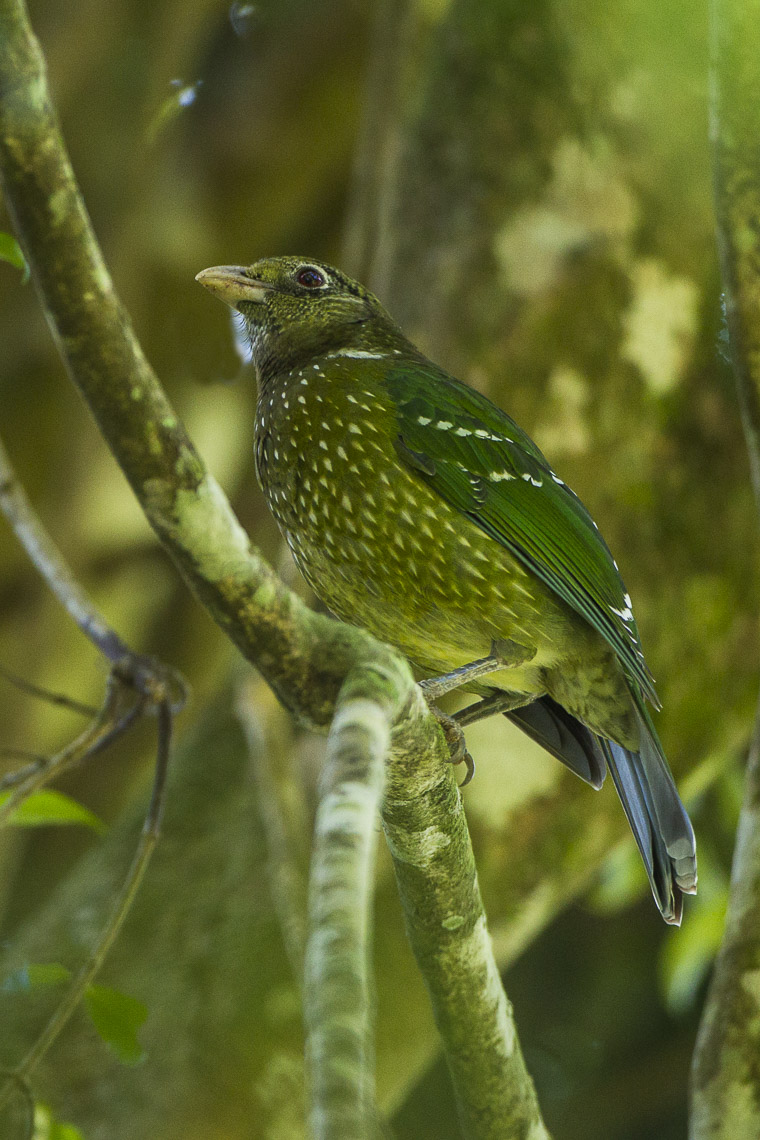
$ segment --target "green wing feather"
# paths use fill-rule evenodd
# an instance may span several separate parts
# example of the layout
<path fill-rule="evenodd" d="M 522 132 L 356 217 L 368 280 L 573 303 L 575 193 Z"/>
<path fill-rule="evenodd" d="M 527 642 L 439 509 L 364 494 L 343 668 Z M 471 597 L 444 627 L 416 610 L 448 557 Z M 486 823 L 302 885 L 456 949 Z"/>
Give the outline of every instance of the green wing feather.
<path fill-rule="evenodd" d="M 414 473 L 516 556 L 604 637 L 619 657 L 639 705 L 643 693 L 659 708 L 653 681 L 645 663 L 629 599 L 614 559 L 588 512 L 576 495 L 554 474 L 542 453 L 519 426 L 486 398 L 426 361 L 404 361 L 385 378 L 397 409 L 399 429 L 398 454 Z"/>

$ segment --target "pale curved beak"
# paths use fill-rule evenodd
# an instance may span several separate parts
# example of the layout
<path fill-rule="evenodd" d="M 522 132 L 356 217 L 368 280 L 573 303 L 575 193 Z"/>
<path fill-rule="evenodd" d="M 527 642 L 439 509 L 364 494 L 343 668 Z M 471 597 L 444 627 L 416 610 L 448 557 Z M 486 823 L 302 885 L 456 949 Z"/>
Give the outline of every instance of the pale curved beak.
<path fill-rule="evenodd" d="M 262 303 L 272 287 L 266 283 L 247 276 L 244 267 L 234 266 L 216 266 L 201 270 L 194 279 L 231 307 L 236 308 L 240 302 Z"/>

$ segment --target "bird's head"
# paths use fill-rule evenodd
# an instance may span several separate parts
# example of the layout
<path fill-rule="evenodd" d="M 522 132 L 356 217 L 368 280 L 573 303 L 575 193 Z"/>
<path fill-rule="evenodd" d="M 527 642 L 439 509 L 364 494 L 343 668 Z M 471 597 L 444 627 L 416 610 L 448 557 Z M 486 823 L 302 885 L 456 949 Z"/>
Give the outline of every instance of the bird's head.
<path fill-rule="evenodd" d="M 333 267 L 305 258 L 289 256 L 259 260 L 248 267 L 218 266 L 202 270 L 195 279 L 239 313 L 251 343 L 254 362 L 260 375 L 289 368 L 324 352 L 341 348 L 391 348 L 403 337 L 377 298 L 360 284 Z"/>

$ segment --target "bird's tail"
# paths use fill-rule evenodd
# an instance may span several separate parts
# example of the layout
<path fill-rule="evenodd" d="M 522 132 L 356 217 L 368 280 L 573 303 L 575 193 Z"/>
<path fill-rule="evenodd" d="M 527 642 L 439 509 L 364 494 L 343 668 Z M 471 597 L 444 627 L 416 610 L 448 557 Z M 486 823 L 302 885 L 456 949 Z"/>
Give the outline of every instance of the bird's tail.
<path fill-rule="evenodd" d="M 659 741 L 648 717 L 640 713 L 640 751 L 631 752 L 608 740 L 600 739 L 614 783 L 643 859 L 655 900 L 666 922 L 680 926 L 684 894 L 696 894 L 697 881 L 696 842 L 690 819 L 681 801 Z"/>
<path fill-rule="evenodd" d="M 594 787 L 600 787 L 603 781 L 606 762 L 643 859 L 656 903 L 666 922 L 677 925 L 681 922 L 683 894 L 695 894 L 697 881 L 696 848 L 692 825 L 681 801 L 654 728 L 645 710 L 637 707 L 640 731 L 640 751 L 633 752 L 594 733 L 547 696 L 504 715 Z"/>

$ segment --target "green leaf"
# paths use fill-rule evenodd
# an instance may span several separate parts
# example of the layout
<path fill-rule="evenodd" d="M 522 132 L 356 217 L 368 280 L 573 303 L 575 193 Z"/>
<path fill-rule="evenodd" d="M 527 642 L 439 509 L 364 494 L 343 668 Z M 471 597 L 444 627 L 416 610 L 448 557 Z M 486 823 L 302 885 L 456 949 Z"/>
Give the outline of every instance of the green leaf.
<path fill-rule="evenodd" d="M 11 815 L 8 821 L 8 826 L 29 827 L 51 825 L 68 825 L 75 824 L 88 826 L 101 835 L 106 829 L 106 825 L 90 810 L 66 794 L 52 790 L 44 790 L 30 795 Z M 0 806 L 8 800 L 12 793 L 6 792 L 0 794 Z"/>
<path fill-rule="evenodd" d="M 46 1104 L 38 1103 L 35 1105 L 34 1120 L 34 1129 L 32 1140 L 83 1140 L 82 1133 L 73 1125 L 60 1122 L 56 1119 L 51 1109 Z"/>
<path fill-rule="evenodd" d="M 123 1063 L 130 1065 L 138 1064 L 144 1057 L 144 1052 L 137 1037 L 137 1032 L 145 1020 L 148 1012 L 146 1006 L 136 999 L 115 989 L 97 985 L 90 985 L 85 996 L 85 1004 L 97 1032 Z"/>
<path fill-rule="evenodd" d="M 4 232 L 0 232 L 0 259 L 7 262 L 16 268 L 22 270 L 22 283 L 26 283 L 30 277 L 29 268 L 23 253 L 16 240 L 9 234 Z"/>
<path fill-rule="evenodd" d="M 47 963 L 43 964 L 27 964 L 14 970 L 6 976 L 2 986 L 3 992 L 14 993 L 54 985 L 67 981 L 71 978 L 71 971 L 60 963 Z"/>

